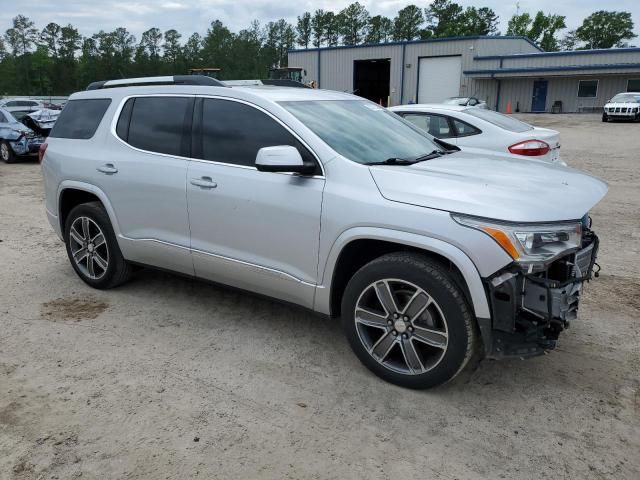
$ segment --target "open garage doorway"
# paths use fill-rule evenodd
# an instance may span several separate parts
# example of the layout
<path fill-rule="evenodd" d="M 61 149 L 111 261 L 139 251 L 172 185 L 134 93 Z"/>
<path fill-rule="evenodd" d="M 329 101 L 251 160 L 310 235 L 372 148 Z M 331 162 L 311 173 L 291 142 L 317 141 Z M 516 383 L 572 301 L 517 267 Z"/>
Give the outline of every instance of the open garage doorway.
<path fill-rule="evenodd" d="M 359 96 L 363 97 L 380 104 L 384 106 L 388 106 L 388 98 L 390 94 L 390 59 L 361 60 L 354 61 L 354 93 Z"/>

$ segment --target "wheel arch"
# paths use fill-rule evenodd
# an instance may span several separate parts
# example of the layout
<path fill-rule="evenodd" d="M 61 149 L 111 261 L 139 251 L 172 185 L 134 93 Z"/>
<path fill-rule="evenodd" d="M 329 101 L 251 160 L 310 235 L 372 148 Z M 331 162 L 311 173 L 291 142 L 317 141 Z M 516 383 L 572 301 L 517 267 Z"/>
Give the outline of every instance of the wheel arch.
<path fill-rule="evenodd" d="M 430 237 L 394 230 L 379 228 L 358 227 L 344 232 L 332 246 L 324 266 L 321 285 L 317 290 L 314 307 L 319 312 L 333 316 L 339 316 L 342 295 L 348 281 L 357 270 L 370 261 L 384 254 L 399 251 L 409 251 L 424 255 L 448 268 L 456 282 L 466 294 L 476 317 L 490 318 L 489 307 L 486 295 L 479 272 L 468 256 L 458 248 L 444 241 Z"/>
<path fill-rule="evenodd" d="M 120 232 L 113 209 L 105 193 L 96 186 L 82 182 L 72 181 L 67 181 L 61 183 L 58 189 L 58 199 L 57 206 L 60 229 L 64 238 L 65 223 L 69 213 L 74 207 L 82 203 L 97 201 L 103 205 L 107 213 L 117 239 Z"/>

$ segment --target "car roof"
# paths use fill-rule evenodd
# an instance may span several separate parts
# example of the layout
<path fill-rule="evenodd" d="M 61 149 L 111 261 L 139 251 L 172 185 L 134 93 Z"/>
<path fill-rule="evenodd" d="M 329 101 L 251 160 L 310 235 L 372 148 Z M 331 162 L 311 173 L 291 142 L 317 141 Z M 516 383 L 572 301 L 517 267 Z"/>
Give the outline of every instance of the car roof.
<path fill-rule="evenodd" d="M 140 95 L 217 95 L 234 98 L 258 97 L 273 102 L 289 101 L 322 100 L 364 100 L 363 98 L 347 93 L 329 90 L 268 86 L 245 86 L 232 88 L 221 86 L 177 85 L 155 85 L 151 86 L 135 86 L 90 90 L 74 93 L 68 100 L 122 97 Z"/>
<path fill-rule="evenodd" d="M 473 107 L 466 106 L 453 104 L 411 104 L 407 105 L 401 105 L 390 107 L 391 111 L 402 110 L 430 111 L 435 110 L 458 111 L 456 112 L 464 111 L 468 109 Z"/>

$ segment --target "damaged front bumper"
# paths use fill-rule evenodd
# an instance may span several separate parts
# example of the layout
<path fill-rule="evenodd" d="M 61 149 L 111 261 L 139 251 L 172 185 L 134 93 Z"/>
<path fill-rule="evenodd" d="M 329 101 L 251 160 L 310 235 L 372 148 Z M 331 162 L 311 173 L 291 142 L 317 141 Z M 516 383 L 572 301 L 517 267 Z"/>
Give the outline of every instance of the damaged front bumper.
<path fill-rule="evenodd" d="M 540 355 L 554 348 L 559 335 L 577 316 L 578 305 L 584 282 L 590 280 L 593 274 L 597 255 L 599 239 L 592 231 L 588 230 L 583 233 L 581 248 L 551 262 L 544 270 L 532 273 L 514 264 L 486 279 L 484 283 L 490 303 L 492 319 L 478 319 L 485 348 L 485 354 L 487 358 L 527 357 Z"/>

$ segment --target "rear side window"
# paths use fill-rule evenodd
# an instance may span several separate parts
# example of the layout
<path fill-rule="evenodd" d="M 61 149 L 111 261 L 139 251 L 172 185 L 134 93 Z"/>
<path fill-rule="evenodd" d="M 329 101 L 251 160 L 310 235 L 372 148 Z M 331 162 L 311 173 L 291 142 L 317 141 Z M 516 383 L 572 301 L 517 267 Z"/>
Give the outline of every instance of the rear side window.
<path fill-rule="evenodd" d="M 481 133 L 481 131 L 467 123 L 457 119 L 452 118 L 455 130 L 458 137 L 475 135 Z"/>
<path fill-rule="evenodd" d="M 89 139 L 93 137 L 105 113 L 111 102 L 111 99 L 85 99 L 81 100 L 71 100 L 66 104 L 58 118 L 49 136 L 51 137 L 73 139 Z"/>
<path fill-rule="evenodd" d="M 525 132 L 533 129 L 532 126 L 524 122 L 518 120 L 512 117 L 507 116 L 494 111 L 478 108 L 470 108 L 463 111 L 465 113 L 474 117 L 479 118 L 503 129 L 514 132 Z"/>
<path fill-rule="evenodd" d="M 128 100 L 122 110 L 116 129 L 117 134 L 130 145 L 143 150 L 159 153 L 178 156 L 189 156 L 191 120 L 193 107 L 193 97 L 139 97 Z"/>
<path fill-rule="evenodd" d="M 297 148 L 305 164 L 317 166 L 317 162 L 310 152 L 286 129 L 272 118 L 263 112 L 251 106 L 239 102 L 214 99 L 204 99 L 202 111 L 202 157 L 206 160 L 246 166 L 254 166 L 258 150 L 263 147 L 289 145 Z"/>

